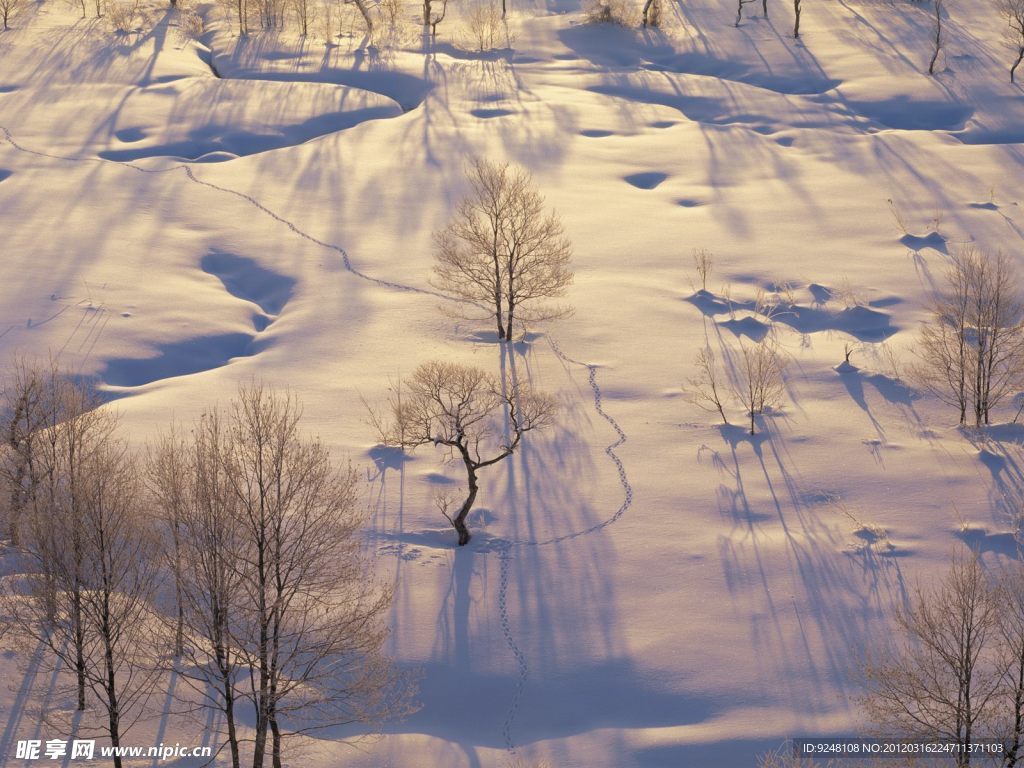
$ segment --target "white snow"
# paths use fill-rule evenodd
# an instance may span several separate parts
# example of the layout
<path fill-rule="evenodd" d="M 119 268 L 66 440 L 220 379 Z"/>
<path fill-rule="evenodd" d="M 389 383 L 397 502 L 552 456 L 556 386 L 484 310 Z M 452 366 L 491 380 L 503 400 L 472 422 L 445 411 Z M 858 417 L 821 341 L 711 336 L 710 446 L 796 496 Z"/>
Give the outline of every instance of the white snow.
<path fill-rule="evenodd" d="M 443 22 L 436 51 L 360 48 L 359 37 L 324 42 L 287 33 L 237 37 L 219 9 L 200 5 L 209 29 L 202 45 L 184 40 L 176 13 L 152 6 L 145 32 L 118 37 L 58 0 L 39 0 L 0 39 L 0 233 L 0 355 L 55 352 L 70 370 L 101 376 L 131 438 L 141 444 L 172 419 L 189 420 L 255 376 L 301 395 L 307 427 L 364 470 L 373 513 L 366 539 L 382 577 L 397 583 L 388 650 L 404 668 L 421 670 L 419 710 L 359 752 L 342 743 L 352 730 L 320 732 L 293 765 L 416 768 L 502 767 L 512 753 L 562 768 L 746 767 L 789 735 L 853 734 L 858 726 L 856 656 L 890 636 L 892 607 L 939 572 L 961 541 L 980 548 L 989 564 L 1013 555 L 1011 512 L 1021 497 L 1023 428 L 1000 426 L 983 439 L 954 428 L 955 413 L 913 393 L 890 367 L 882 343 L 905 365 L 948 254 L 965 242 L 1022 256 L 1024 99 L 1009 83 L 998 17 L 966 8 L 954 10 L 938 76 L 926 76 L 931 30 L 927 8 L 879 0 L 805 3 L 801 40 L 792 40 L 789 4 L 771 1 L 769 21 L 755 8 L 737 29 L 732 4 L 701 0 L 670 4 L 665 32 L 590 25 L 574 0 L 512 6 L 513 49 L 481 56 L 451 44 L 458 22 Z M 474 155 L 523 164 L 562 217 L 575 248 L 574 317 L 537 328 L 507 352 L 494 343 L 490 324 L 454 319 L 430 287 L 431 239 L 466 189 L 464 163 Z M 520 454 L 485 472 L 472 543 L 461 551 L 432 502 L 433 491 L 459 483 L 459 469 L 428 448 L 405 460 L 376 446 L 359 397 L 381 397 L 390 378 L 434 357 L 517 371 L 564 403 L 555 430 L 531 435 Z M 760 436 L 723 426 L 685 400 L 680 389 L 704 340 L 733 349 L 767 331 L 754 296 L 790 282 L 795 306 L 773 321 L 792 364 L 785 407 L 766 416 Z M 1 657 L 0 751 L 11 766 L 14 741 L 40 730 L 35 702 L 47 684 L 10 653 Z M 699 293 L 690 253 L 698 247 L 716 255 L 707 293 Z M 154 744 L 162 716 L 155 711 L 126 741 Z M 166 740 L 200 740 L 201 727 L 179 723 Z M 850 367 L 842 367 L 844 343 L 859 342 Z"/>

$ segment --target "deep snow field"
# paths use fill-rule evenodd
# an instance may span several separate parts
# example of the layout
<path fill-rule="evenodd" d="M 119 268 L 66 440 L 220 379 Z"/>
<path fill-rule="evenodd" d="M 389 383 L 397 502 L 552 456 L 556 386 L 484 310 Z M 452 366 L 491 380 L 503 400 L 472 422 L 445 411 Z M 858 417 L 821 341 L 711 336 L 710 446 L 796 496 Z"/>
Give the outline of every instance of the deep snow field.
<path fill-rule="evenodd" d="M 364 472 L 372 518 L 365 536 L 380 577 L 397 583 L 387 650 L 403 667 L 420 670 L 419 710 L 357 750 L 342 743 L 353 731 L 322 732 L 290 764 L 312 768 L 500 768 L 516 757 L 547 761 L 552 768 L 747 767 L 788 736 L 856 733 L 859 721 L 855 657 L 890 635 L 892 608 L 944 569 L 951 552 L 967 540 L 992 564 L 1015 553 L 1013 511 L 1024 497 L 1024 430 L 999 426 L 984 441 L 956 428 L 954 411 L 915 394 L 900 377 L 949 254 L 966 242 L 1012 253 L 1024 269 L 1024 94 L 1009 84 L 998 16 L 973 4 L 954 8 L 937 77 L 928 77 L 929 10 L 900 0 L 808 0 L 796 42 L 789 4 L 770 0 L 770 20 L 753 4 L 737 29 L 732 2 L 669 1 L 664 32 L 587 24 L 576 0 L 511 4 L 512 49 L 480 55 L 459 47 L 458 1 L 429 55 L 422 52 L 413 21 L 408 44 L 367 49 L 358 34 L 333 40 L 261 33 L 239 39 L 219 8 L 196 6 L 207 25 L 201 44 L 185 39 L 176 12 L 152 6 L 143 32 L 119 36 L 60 0 L 40 0 L 0 35 L 0 355 L 54 352 L 68 369 L 99 377 L 133 440 L 141 445 L 173 418 L 187 422 L 255 376 L 301 395 L 307 427 Z M 527 166 L 574 241 L 573 317 L 536 327 L 507 350 L 495 343 L 490 323 L 455 319 L 430 287 L 432 240 L 466 189 L 464 163 L 475 155 Z M 360 398 L 381 399 L 391 379 L 434 357 L 517 371 L 563 404 L 555 430 L 530 435 L 522 452 L 486 472 L 470 545 L 460 551 L 431 497 L 460 478 L 439 450 L 421 449 L 405 462 L 377 447 Z M 790 356 L 785 406 L 766 416 L 759 436 L 722 426 L 683 397 L 694 355 L 707 339 L 722 357 L 767 326 L 751 309 L 755 294 L 789 284 L 797 308 L 773 321 Z M 8 653 L 0 657 L 0 763 L 13 766 L 13 742 L 46 731 L 37 710 L 50 682 Z M 131 744 L 198 740 L 202 727 L 155 712 L 124 739 Z M 716 255 L 707 295 L 695 296 L 694 247 Z M 836 373 L 846 343 L 857 342 L 853 372 Z"/>

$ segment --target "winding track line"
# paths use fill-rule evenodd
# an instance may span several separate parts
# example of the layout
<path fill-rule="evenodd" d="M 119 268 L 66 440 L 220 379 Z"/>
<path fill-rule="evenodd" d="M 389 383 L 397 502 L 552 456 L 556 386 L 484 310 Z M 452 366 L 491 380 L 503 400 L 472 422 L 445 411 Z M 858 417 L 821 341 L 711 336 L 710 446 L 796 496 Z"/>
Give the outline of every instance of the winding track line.
<path fill-rule="evenodd" d="M 588 528 L 541 540 L 530 539 L 496 540 L 500 566 L 498 602 L 500 623 L 505 641 L 515 659 L 517 668 L 517 684 L 502 729 L 507 751 L 515 755 L 516 746 L 512 736 L 512 728 L 522 697 L 529 672 L 526 656 L 516 643 L 512 631 L 508 603 L 512 555 L 515 548 L 549 546 L 597 532 L 611 526 L 623 516 L 632 504 L 633 491 L 623 463 L 615 450 L 626 442 L 627 436 L 617 421 L 603 409 L 603 394 L 597 379 L 598 366 L 576 360 L 567 356 L 551 336 L 545 335 L 554 354 L 566 367 L 577 366 L 586 368 L 596 411 L 617 434 L 617 440 L 605 448 L 605 453 L 616 466 L 624 495 L 623 502 L 612 516 Z M 117 165 L 147 174 L 162 174 L 181 170 L 190 182 L 242 199 L 269 217 L 288 228 L 297 236 L 340 255 L 345 269 L 356 277 L 384 288 L 432 296 L 447 301 L 456 301 L 453 297 L 435 291 L 372 277 L 356 268 L 344 248 L 317 238 L 268 208 L 255 198 L 242 192 L 199 179 L 188 164 L 181 164 L 159 169 L 146 168 L 127 161 L 118 161 L 95 157 L 72 157 L 52 154 L 29 149 L 17 143 L 7 127 L 0 125 L 4 140 L 19 152 L 60 161 L 78 163 L 88 162 Z"/>

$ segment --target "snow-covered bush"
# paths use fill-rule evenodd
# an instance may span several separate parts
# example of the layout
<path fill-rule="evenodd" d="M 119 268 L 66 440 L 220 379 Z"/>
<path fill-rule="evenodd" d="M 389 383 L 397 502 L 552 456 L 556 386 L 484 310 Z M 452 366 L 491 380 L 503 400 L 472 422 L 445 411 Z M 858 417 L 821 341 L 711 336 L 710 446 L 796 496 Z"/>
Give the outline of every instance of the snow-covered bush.
<path fill-rule="evenodd" d="M 180 25 L 180 30 L 185 37 L 191 39 L 198 39 L 205 33 L 205 26 L 203 18 L 197 14 L 194 10 L 182 10 Z"/>
<path fill-rule="evenodd" d="M 139 0 L 132 0 L 128 2 L 111 2 L 107 7 L 106 17 L 112 31 L 118 34 L 126 34 L 135 30 L 141 20 L 141 15 L 139 7 Z"/>
<path fill-rule="evenodd" d="M 639 22 L 638 14 L 635 5 L 624 0 L 588 0 L 584 10 L 585 18 L 588 23 L 607 23 L 625 26 L 636 26 Z"/>

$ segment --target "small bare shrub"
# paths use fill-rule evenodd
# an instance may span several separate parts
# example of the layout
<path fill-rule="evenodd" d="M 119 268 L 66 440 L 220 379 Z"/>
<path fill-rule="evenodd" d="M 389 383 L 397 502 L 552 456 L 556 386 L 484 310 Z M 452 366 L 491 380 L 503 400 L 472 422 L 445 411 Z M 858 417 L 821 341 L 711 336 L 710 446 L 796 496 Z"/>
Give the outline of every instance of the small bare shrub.
<path fill-rule="evenodd" d="M 693 250 L 693 258 L 696 271 L 701 280 L 701 290 L 707 291 L 707 276 L 711 273 L 713 266 L 713 254 L 707 250 L 702 248 Z"/>
<path fill-rule="evenodd" d="M 182 13 L 180 24 L 180 28 L 181 32 L 186 38 L 196 40 L 200 38 L 205 32 L 205 26 L 203 18 L 192 10 L 189 10 Z"/>
<path fill-rule="evenodd" d="M 114 34 L 124 35 L 136 30 L 142 19 L 139 6 L 139 0 L 132 0 L 128 2 L 120 2 L 116 1 L 110 2 L 107 8 L 107 20 Z"/>
<path fill-rule="evenodd" d="M 637 26 L 639 21 L 634 5 L 624 0 L 589 0 L 584 9 L 585 20 L 589 23 L 607 23 L 630 27 Z"/>

